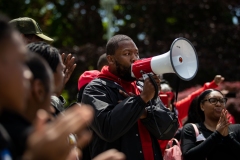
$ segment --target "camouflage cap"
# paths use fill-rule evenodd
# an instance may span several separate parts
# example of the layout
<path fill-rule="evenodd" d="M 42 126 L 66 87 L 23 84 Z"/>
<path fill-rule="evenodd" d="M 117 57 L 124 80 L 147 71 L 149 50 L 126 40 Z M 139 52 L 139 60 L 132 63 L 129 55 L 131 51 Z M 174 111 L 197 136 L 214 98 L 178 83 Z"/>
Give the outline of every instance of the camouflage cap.
<path fill-rule="evenodd" d="M 38 24 L 34 19 L 26 17 L 19 17 L 21 18 L 14 19 L 9 22 L 12 25 L 17 29 L 18 29 L 19 32 L 23 34 L 34 34 L 42 39 L 50 42 L 54 41 L 53 39 L 43 34 L 42 30 L 41 29 Z"/>

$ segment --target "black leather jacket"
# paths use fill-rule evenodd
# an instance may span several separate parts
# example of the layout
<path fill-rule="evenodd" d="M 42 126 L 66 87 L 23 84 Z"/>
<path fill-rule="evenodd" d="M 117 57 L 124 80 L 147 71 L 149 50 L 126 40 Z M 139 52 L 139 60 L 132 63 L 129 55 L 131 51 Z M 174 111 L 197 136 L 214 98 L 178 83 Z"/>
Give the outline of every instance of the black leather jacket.
<path fill-rule="evenodd" d="M 159 105 L 163 105 L 161 101 L 158 98 L 157 105 L 153 106 L 153 110 L 150 109 L 140 96 L 126 98 L 121 94 L 119 93 L 119 89 L 124 90 L 121 86 L 114 82 L 109 80 L 103 79 L 96 79 L 89 83 L 86 87 L 84 91 L 82 99 L 82 103 L 89 104 L 94 107 L 95 113 L 95 117 L 91 127 L 93 131 L 93 137 L 92 141 L 90 145 L 90 152 L 92 158 L 99 154 L 108 149 L 114 148 L 122 152 L 126 155 L 127 159 L 134 160 L 142 160 L 144 159 L 142 151 L 141 142 L 139 135 L 138 126 L 137 122 L 139 118 L 143 113 L 146 108 L 148 114 L 146 118 L 141 120 L 144 125 L 150 133 L 152 141 L 154 154 L 156 159 L 161 160 L 162 158 L 160 148 L 157 141 L 160 137 L 158 136 L 159 134 L 156 124 L 161 125 L 161 120 L 160 122 L 158 112 Z M 156 122 L 154 120 L 152 112 L 154 112 Z"/>

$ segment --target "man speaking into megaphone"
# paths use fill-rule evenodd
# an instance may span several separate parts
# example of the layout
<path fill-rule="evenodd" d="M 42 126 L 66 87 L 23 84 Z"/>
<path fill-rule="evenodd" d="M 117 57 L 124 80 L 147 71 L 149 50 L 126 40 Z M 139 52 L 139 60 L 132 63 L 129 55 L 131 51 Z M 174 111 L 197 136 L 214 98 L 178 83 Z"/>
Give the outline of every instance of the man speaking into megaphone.
<path fill-rule="evenodd" d="M 126 155 L 127 159 L 152 160 L 157 159 L 161 160 L 162 156 L 159 144 L 158 139 L 171 139 L 174 135 L 178 127 L 177 117 L 168 110 L 164 106 L 159 98 L 152 100 L 155 94 L 156 86 L 160 86 L 160 79 L 154 74 L 149 76 L 152 78 L 147 77 L 145 78 L 142 92 L 140 92 L 136 85 L 136 79 L 132 75 L 132 64 L 139 59 L 139 55 L 137 47 L 131 38 L 125 35 L 115 35 L 107 42 L 106 49 L 107 59 L 109 64 L 108 66 L 104 66 L 97 78 L 90 82 L 86 87 L 83 93 L 82 103 L 89 104 L 94 108 L 95 112 L 94 120 L 91 127 L 93 131 L 93 139 L 90 145 L 91 155 L 92 158 L 100 153 L 112 148 L 118 149 Z M 124 96 L 120 91 L 120 90 L 125 92 L 128 96 Z"/>

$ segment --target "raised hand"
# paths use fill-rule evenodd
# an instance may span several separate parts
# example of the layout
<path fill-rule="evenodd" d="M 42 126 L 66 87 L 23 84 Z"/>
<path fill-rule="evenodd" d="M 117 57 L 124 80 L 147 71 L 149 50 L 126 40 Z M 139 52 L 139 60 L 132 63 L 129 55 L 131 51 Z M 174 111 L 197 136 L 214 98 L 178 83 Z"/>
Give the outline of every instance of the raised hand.
<path fill-rule="evenodd" d="M 65 53 L 61 53 L 63 54 L 61 55 L 63 63 L 65 66 L 66 67 L 64 72 L 65 74 L 64 80 L 64 84 L 66 84 L 71 76 L 71 75 L 76 67 L 75 59 L 76 58 L 71 55 L 73 54 L 68 54 L 66 58 L 66 54 Z"/>
<path fill-rule="evenodd" d="M 220 75 L 216 75 L 214 79 L 215 84 L 218 85 L 222 82 L 224 81 L 224 77 L 223 77 Z"/>

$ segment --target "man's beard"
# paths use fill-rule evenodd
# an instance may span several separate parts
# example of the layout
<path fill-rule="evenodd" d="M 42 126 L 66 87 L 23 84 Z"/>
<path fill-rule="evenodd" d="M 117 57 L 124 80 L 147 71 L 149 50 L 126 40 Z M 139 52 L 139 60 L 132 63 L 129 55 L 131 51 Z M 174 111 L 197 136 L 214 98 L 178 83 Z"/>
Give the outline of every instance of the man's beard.
<path fill-rule="evenodd" d="M 136 78 L 133 78 L 131 75 L 131 66 L 127 67 L 126 67 L 122 65 L 116 61 L 115 60 L 117 74 L 118 74 L 120 78 L 126 81 L 132 82 L 136 80 Z"/>

